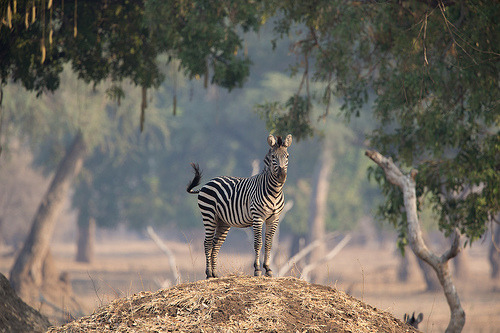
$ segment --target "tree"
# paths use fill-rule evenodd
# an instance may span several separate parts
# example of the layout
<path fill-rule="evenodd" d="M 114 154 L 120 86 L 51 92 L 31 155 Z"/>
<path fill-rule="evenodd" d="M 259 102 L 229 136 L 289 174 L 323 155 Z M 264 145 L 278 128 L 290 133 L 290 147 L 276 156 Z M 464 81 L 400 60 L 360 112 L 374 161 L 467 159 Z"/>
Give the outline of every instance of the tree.
<path fill-rule="evenodd" d="M 10 274 L 11 285 L 21 297 L 30 298 L 30 291 L 35 290 L 41 287 L 44 279 L 43 266 L 49 252 L 50 239 L 53 233 L 57 219 L 56 218 L 62 208 L 63 200 L 69 189 L 73 178 L 81 169 L 86 148 L 83 142 L 82 134 L 78 134 L 68 150 L 68 152 L 65 157 L 61 162 L 44 199 L 39 207 L 32 224 L 32 227 L 21 251 L 17 257 Z"/>
<path fill-rule="evenodd" d="M 327 203 L 328 195 L 330 188 L 332 170 L 335 163 L 333 155 L 334 151 L 333 143 L 329 140 L 325 140 L 322 144 L 322 150 L 314 169 L 312 186 L 312 194 L 310 202 L 308 223 L 309 229 L 309 242 L 319 241 L 322 243 L 311 252 L 309 259 L 310 263 L 316 262 L 322 259 L 326 254 L 326 246 L 322 241 L 326 234 L 326 229 Z M 324 272 L 315 272 L 311 281 L 319 282 L 324 280 L 325 276 Z"/>
<path fill-rule="evenodd" d="M 423 239 L 417 211 L 417 201 L 415 179 L 417 172 L 416 170 L 412 170 L 409 175 L 404 175 L 398 167 L 389 159 L 375 151 L 367 151 L 366 155 L 382 168 L 386 176 L 387 181 L 398 187 L 402 191 L 407 218 L 408 238 L 410 246 L 416 255 L 430 265 L 435 271 L 442 286 L 451 311 L 451 317 L 446 332 L 454 332 L 461 331 L 465 323 L 465 313 L 462 307 L 458 294 L 451 277 L 452 273 L 448 262 L 457 255 L 460 250 L 459 245 L 460 237 L 458 231 L 455 230 L 453 237 L 453 242 L 449 250 L 439 256 L 429 250 Z"/>
<path fill-rule="evenodd" d="M 280 17 L 275 24 L 277 35 L 290 35 L 293 29 L 299 37 L 292 44 L 300 59 L 293 74 L 302 74 L 302 81 L 295 96 L 285 102 L 271 104 L 269 108 L 278 106 L 293 121 L 287 124 L 293 133 L 308 133 L 304 129 L 312 123 L 303 121 L 311 111 L 307 104 L 290 102 L 305 100 L 315 97 L 323 103 L 325 116 L 329 114 L 332 100 L 337 97 L 343 102 L 342 113 L 349 119 L 360 114 L 363 105 L 370 105 L 379 126 L 369 134 L 370 144 L 385 155 L 390 155 L 398 166 L 418 169 L 415 182 L 417 198 L 429 197 L 432 207 L 438 214 L 438 226 L 446 235 L 462 233 L 470 244 L 485 233 L 492 218 L 500 209 L 500 113 L 498 81 L 500 69 L 500 36 L 497 32 L 499 27 L 500 4 L 496 2 L 472 1 L 441 1 L 357 2 L 339 0 L 316 2 L 313 7 L 308 1 L 287 1 L 276 3 Z M 373 171 L 383 187 L 386 200 L 380 211 L 382 216 L 393 223 L 400 233 L 401 248 L 413 236 L 408 229 L 408 212 L 404 208 L 402 193 L 391 183 L 386 181 L 384 172 L 379 168 Z M 314 95 L 309 92 L 309 81 L 324 83 L 323 93 Z M 450 324 L 449 331 L 461 331 L 465 321 L 458 321 L 462 326 Z"/>
<path fill-rule="evenodd" d="M 370 135 L 371 143 L 407 165 L 419 168 L 419 178 L 425 179 L 426 192 L 433 194 L 433 205 L 442 212 L 439 221 L 442 230 L 451 230 L 456 226 L 473 241 L 484 234 L 490 216 L 499 209 L 498 145 L 500 138 L 498 130 L 500 107 L 498 103 L 500 93 L 497 88 L 500 63 L 499 36 L 495 32 L 500 5 L 496 3 L 472 2 L 428 2 L 410 1 L 392 4 L 346 3 L 339 1 L 321 3 L 313 8 L 300 2 L 286 3 L 280 8 L 285 17 L 277 23 L 277 31 L 284 34 L 290 31 L 293 21 L 302 23 L 303 38 L 293 45 L 303 58 L 315 58 L 315 71 L 305 68 L 304 75 L 325 83 L 322 99 L 327 105 L 326 114 L 331 97 L 342 97 L 344 114 L 348 116 L 358 114 L 361 106 L 373 100 L 373 112 L 380 124 Z M 339 5 L 346 5 L 338 11 Z"/>
<path fill-rule="evenodd" d="M 207 78 L 211 67 L 213 82 L 229 89 L 240 86 L 248 75 L 249 60 L 235 52 L 242 42 L 233 31 L 240 26 L 245 30 L 258 28 L 260 21 L 260 6 L 247 6 L 247 10 L 235 12 L 230 3 L 211 5 L 198 1 L 161 3 L 154 1 L 125 2 L 119 1 L 91 2 L 77 1 L 56 6 L 50 1 L 41 3 L 41 8 L 37 8 L 38 3 L 29 1 L 6 1 L 0 7 L 0 16 L 6 24 L 0 26 L 0 72 L 2 96 L 5 85 L 19 82 L 27 90 L 36 92 L 38 96 L 59 89 L 61 78 L 65 64 L 70 63 L 71 69 L 79 78 L 95 87 L 106 80 L 112 82 L 106 89 L 109 96 L 120 102 L 124 95 L 122 86 L 127 79 L 142 89 L 140 126 L 143 130 L 147 100 L 147 89 L 159 85 L 165 77 L 161 72 L 159 54 L 168 54 L 167 62 L 179 58 L 180 68 L 193 77 L 203 75 Z M 72 138 L 73 143 L 60 163 L 51 186 L 33 221 L 32 230 L 11 272 L 11 281 L 17 292 L 27 289 L 36 290 L 42 281 L 42 265 L 48 252 L 48 247 L 61 199 L 67 191 L 72 178 L 77 174 L 85 157 L 85 153 L 107 139 L 108 133 L 99 133 L 95 126 L 92 131 L 82 125 L 86 121 L 65 123 L 61 117 L 51 128 L 58 138 Z M 171 11 L 171 20 L 159 22 L 157 14 L 168 7 Z M 6 118 L 1 114 L 0 119 L 21 119 L 21 126 L 26 126 L 15 108 Z M 35 131 L 47 129 L 49 122 L 41 122 L 32 127 Z M 116 127 L 131 121 L 115 118 Z M 2 121 L 0 125 L 0 133 L 5 136 L 6 129 Z M 64 141 L 59 141 L 56 147 L 64 147 Z M 85 114 L 85 118 L 93 118 L 90 112 Z M 27 118 L 35 118 L 37 114 L 31 113 Z M 201 67 L 199 59 L 207 59 Z M 169 35 L 157 35 L 158 30 Z M 111 110 L 100 110 L 110 112 L 110 118 L 114 118 Z"/>

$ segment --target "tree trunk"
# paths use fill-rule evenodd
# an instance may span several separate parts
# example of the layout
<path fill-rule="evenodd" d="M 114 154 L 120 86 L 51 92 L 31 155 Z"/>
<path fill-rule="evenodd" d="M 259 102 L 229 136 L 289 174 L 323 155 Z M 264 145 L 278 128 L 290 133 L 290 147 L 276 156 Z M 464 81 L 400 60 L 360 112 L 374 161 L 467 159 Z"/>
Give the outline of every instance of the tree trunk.
<path fill-rule="evenodd" d="M 42 286 L 43 280 L 43 265 L 49 250 L 50 243 L 58 216 L 63 206 L 64 200 L 67 196 L 72 181 L 74 177 L 80 170 L 83 163 L 85 152 L 85 146 L 81 132 L 75 137 L 73 142 L 57 169 L 51 184 L 40 205 L 34 218 L 30 232 L 21 251 L 18 256 L 10 273 L 10 282 L 16 292 L 22 297 L 30 298 L 30 294 L 35 293 Z"/>
<path fill-rule="evenodd" d="M 421 259 L 428 263 L 436 272 L 449 306 L 451 314 L 449 323 L 445 332 L 450 333 L 461 332 L 465 324 L 465 313 L 462 307 L 457 291 L 453 282 L 449 265 L 449 261 L 458 254 L 460 250 L 459 243 L 460 236 L 456 228 L 453 233 L 453 241 L 449 250 L 439 257 L 429 250 L 423 239 L 417 212 L 416 191 L 415 177 L 417 172 L 416 170 L 412 170 L 409 175 L 404 175 L 398 167 L 393 163 L 392 159 L 387 158 L 375 151 L 366 151 L 366 155 L 382 168 L 385 173 L 387 181 L 399 187 L 403 194 L 405 210 L 407 216 L 408 238 L 410 246 L 415 254 Z"/>
<path fill-rule="evenodd" d="M 76 257 L 76 261 L 79 262 L 89 263 L 93 261 L 95 240 L 96 222 L 94 218 L 90 218 L 85 225 L 79 225 L 78 228 L 77 253 Z"/>
<path fill-rule="evenodd" d="M 496 227 L 492 228 L 492 233 L 493 235 L 490 247 L 488 256 L 491 268 L 491 275 L 490 275 L 492 279 L 500 280 L 500 225 L 496 225 Z M 500 220 L 500 214 L 497 219 Z"/>
<path fill-rule="evenodd" d="M 417 257 L 417 262 L 420 269 L 422 273 L 424 280 L 426 284 L 426 291 L 433 292 L 440 291 L 441 289 L 440 283 L 435 272 L 429 264 Z"/>
<path fill-rule="evenodd" d="M 325 226 L 325 221 L 327 209 L 327 202 L 330 183 L 330 177 L 334 163 L 332 142 L 326 138 L 323 143 L 323 148 L 317 163 L 313 177 L 313 186 L 309 210 L 309 243 L 322 239 L 326 235 Z M 323 241 L 316 249 L 312 251 L 309 259 L 309 263 L 313 263 L 322 259 L 325 255 L 326 248 Z M 311 275 L 311 281 L 317 283 L 321 283 L 326 276 L 324 270 L 315 270 Z"/>
<path fill-rule="evenodd" d="M 421 272 L 423 277 L 426 284 L 426 291 L 431 292 L 436 292 L 442 289 L 438 278 L 433 268 L 423 260 L 417 256 L 416 258 L 417 265 Z M 429 244 L 430 242 L 428 235 L 424 232 L 421 237 L 425 244 Z"/>

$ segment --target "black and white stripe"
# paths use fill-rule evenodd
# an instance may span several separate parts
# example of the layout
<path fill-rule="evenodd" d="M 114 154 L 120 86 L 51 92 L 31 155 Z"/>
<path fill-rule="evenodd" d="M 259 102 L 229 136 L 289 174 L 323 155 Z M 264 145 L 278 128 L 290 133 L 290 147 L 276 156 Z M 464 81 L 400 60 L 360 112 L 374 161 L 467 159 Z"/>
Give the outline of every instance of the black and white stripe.
<path fill-rule="evenodd" d="M 260 262 L 260 253 L 262 245 L 262 230 L 265 222 L 265 253 L 263 266 L 266 270 L 266 276 L 273 276 L 269 264 L 273 237 L 279 222 L 279 217 L 284 205 L 283 186 L 286 179 L 288 163 L 288 155 L 287 148 L 292 144 L 292 136 L 288 135 L 284 141 L 280 136 L 276 138 L 270 134 L 268 140 L 270 148 L 264 160 L 264 169 L 257 175 L 247 178 L 229 177 L 225 176 L 217 177 L 211 180 L 198 190 L 192 189 L 200 184 L 201 174 L 198 165 L 192 164 L 195 172 L 195 176 L 187 188 L 188 193 L 198 194 L 198 203 L 202 216 L 205 229 L 205 239 L 204 244 L 206 259 L 206 272 L 207 278 L 216 277 L 217 256 L 230 228 L 235 227 L 243 228 L 253 227 L 254 237 L 255 263 L 254 261 L 255 275 L 261 275 Z"/>

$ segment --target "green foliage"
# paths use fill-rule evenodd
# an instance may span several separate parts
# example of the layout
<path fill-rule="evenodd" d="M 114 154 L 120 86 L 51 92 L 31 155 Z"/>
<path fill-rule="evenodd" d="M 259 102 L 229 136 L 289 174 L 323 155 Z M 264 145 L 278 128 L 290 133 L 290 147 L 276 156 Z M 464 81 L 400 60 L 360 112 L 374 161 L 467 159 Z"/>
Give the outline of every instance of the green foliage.
<path fill-rule="evenodd" d="M 120 1 L 92 2 L 82 1 L 53 5 L 50 9 L 41 4 L 30 1 L 17 1 L 17 12 L 12 15 L 12 28 L 4 25 L 0 27 L 0 48 L 4 51 L 0 54 L 1 64 L 0 69 L 2 85 L 7 84 L 9 79 L 21 82 L 26 89 L 34 91 L 39 95 L 46 91 L 54 91 L 60 87 L 60 77 L 65 63 L 71 63 L 72 69 L 87 83 L 97 84 L 108 78 L 118 82 L 129 79 L 136 85 L 148 87 L 156 86 L 161 82 L 162 77 L 155 62 L 158 50 L 149 37 L 149 33 L 143 24 L 144 12 L 142 2 L 124 2 Z M 0 9 L 2 13 L 11 2 L 5 1 Z"/>
<path fill-rule="evenodd" d="M 17 11 L 13 12 L 11 1 L 4 1 L 0 7 L 0 15 L 7 22 L 7 12 L 12 13 L 8 25 L 0 25 L 0 71 L 2 86 L 10 80 L 19 81 L 26 89 L 36 91 L 38 95 L 46 91 L 53 91 L 59 88 L 63 64 L 70 63 L 73 71 L 86 82 L 96 84 L 108 79 L 114 82 L 129 80 L 135 85 L 148 88 L 157 87 L 165 78 L 159 69 L 158 54 L 168 54 L 170 59 L 180 59 L 179 68 L 186 72 L 190 78 L 205 75 L 212 69 L 212 82 L 227 88 L 241 87 L 249 72 L 250 61 L 244 56 L 237 56 L 237 50 L 243 45 L 236 31 L 240 28 L 246 31 L 259 28 L 262 9 L 259 3 L 236 2 L 176 1 L 109 1 L 99 2 L 79 1 L 56 4 L 46 8 L 46 4 L 20 0 L 16 2 Z"/>
<path fill-rule="evenodd" d="M 36 157 L 36 164 L 43 165 L 45 170 L 49 172 L 53 170 L 65 154 L 67 145 L 78 131 L 82 131 L 86 145 L 90 151 L 94 149 L 106 149 L 117 155 L 124 154 L 137 136 L 139 119 L 136 114 L 140 104 L 139 98 L 131 85 L 122 85 L 121 89 L 127 91 L 128 98 L 123 98 L 120 106 L 107 98 L 106 92 L 110 85 L 105 83 L 91 86 L 77 79 L 68 68 L 61 75 L 62 86 L 58 91 L 37 97 L 34 92 L 29 92 L 18 85 L 11 84 L 4 88 L 5 95 L 4 102 L 4 117 L 6 125 L 3 129 L 3 133 L 6 137 L 13 136 L 21 137 L 29 143 Z M 146 120 L 147 124 L 155 124 L 155 130 L 160 130 L 165 136 L 167 132 L 165 123 L 155 122 L 159 110 L 151 106 L 150 111 L 151 122 Z M 145 132 L 146 137 L 148 133 L 152 128 Z"/>
<path fill-rule="evenodd" d="M 273 102 L 265 104 L 260 104 L 256 106 L 256 110 L 262 118 L 266 120 L 266 126 L 272 133 L 293 133 L 295 140 L 301 140 L 313 136 L 313 131 L 310 123 L 309 116 L 312 105 L 309 98 L 296 95 L 289 98 L 284 104 L 277 102 Z"/>
<path fill-rule="evenodd" d="M 390 2 L 350 2 L 338 1 L 317 1 L 313 7 L 306 1 L 284 1 L 277 4 L 280 17 L 275 26 L 276 33 L 282 36 L 296 34 L 293 47 L 301 61 L 297 64 L 311 79 L 326 84 L 320 102 L 328 104 L 331 98 L 339 98 L 342 102 L 342 114 L 348 118 L 359 113 L 361 107 L 373 100 L 372 108 L 379 125 L 369 136 L 371 145 L 384 154 L 392 157 L 403 168 L 417 168 L 419 172 L 417 177 L 418 195 L 430 198 L 426 202 L 437 214 L 440 229 L 446 233 L 456 227 L 472 241 L 484 234 L 493 215 L 500 211 L 499 179 L 500 151 L 498 143 L 500 139 L 500 90 L 497 85 L 500 74 L 500 37 L 499 31 L 500 2 L 465 1 L 428 3 L 420 1 Z M 405 219 L 401 194 L 384 180 L 380 172 L 371 172 L 379 180 L 387 200 L 381 210 L 382 216 L 396 225 L 405 241 Z"/>
<path fill-rule="evenodd" d="M 244 31 L 257 30 L 260 25 L 260 18 L 263 10 L 259 1 L 250 3 L 246 1 L 219 1 L 215 2 L 191 0 L 181 1 L 166 1 L 150 0 L 146 2 L 147 23 L 154 39 L 161 51 L 166 52 L 172 57 L 178 58 L 185 74 L 190 78 L 209 75 L 209 70 L 213 70 L 211 82 L 231 90 L 236 87 L 241 87 L 248 76 L 250 61 L 244 54 L 239 55 L 238 50 L 242 48 L 242 41 L 238 34 L 239 27 Z"/>

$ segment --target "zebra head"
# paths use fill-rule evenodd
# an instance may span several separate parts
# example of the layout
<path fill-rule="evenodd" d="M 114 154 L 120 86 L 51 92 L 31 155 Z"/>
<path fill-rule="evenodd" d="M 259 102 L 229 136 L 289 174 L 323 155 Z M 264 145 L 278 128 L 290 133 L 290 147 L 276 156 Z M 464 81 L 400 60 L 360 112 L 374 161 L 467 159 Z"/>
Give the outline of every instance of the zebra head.
<path fill-rule="evenodd" d="M 287 148 L 292 144 L 292 138 L 291 134 L 287 135 L 284 141 L 280 136 L 275 137 L 271 134 L 269 134 L 268 139 L 268 143 L 271 147 L 264 161 L 265 165 L 268 167 L 271 172 L 280 182 L 284 183 L 286 179 L 287 173 L 288 159 L 288 155 Z"/>

